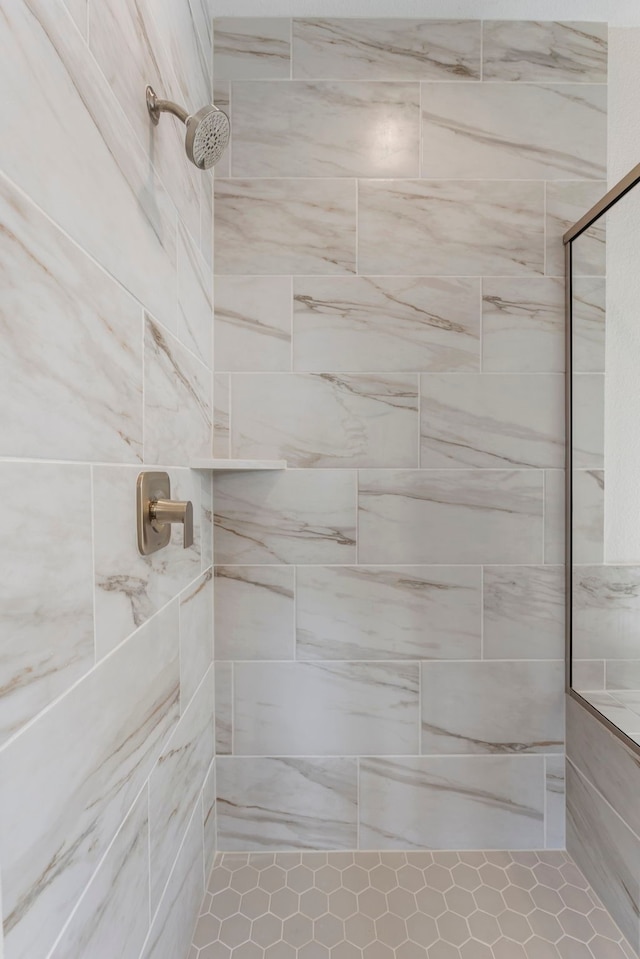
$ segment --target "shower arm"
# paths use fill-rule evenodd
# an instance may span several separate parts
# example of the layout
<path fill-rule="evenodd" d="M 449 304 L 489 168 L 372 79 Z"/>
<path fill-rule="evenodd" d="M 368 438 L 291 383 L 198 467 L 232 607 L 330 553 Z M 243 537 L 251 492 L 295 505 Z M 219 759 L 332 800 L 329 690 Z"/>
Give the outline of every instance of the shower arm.
<path fill-rule="evenodd" d="M 151 87 L 147 85 L 146 92 L 147 107 L 152 121 L 156 126 L 159 122 L 160 114 L 164 112 L 169 113 L 177 117 L 185 124 L 191 115 L 185 109 L 175 102 L 158 98 Z"/>

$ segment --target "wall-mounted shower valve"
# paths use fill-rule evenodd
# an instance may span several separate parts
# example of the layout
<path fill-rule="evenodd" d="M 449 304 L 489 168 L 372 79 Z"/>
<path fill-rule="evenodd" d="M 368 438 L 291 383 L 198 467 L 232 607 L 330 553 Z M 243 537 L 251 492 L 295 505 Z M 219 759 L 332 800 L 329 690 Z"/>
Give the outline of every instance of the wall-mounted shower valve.
<path fill-rule="evenodd" d="M 143 555 L 148 555 L 169 544 L 171 537 L 171 524 L 178 523 L 183 524 L 183 547 L 187 548 L 193 545 L 193 507 L 190 501 L 171 501 L 170 480 L 167 472 L 141 472 L 137 480 L 137 535 L 139 552 Z"/>

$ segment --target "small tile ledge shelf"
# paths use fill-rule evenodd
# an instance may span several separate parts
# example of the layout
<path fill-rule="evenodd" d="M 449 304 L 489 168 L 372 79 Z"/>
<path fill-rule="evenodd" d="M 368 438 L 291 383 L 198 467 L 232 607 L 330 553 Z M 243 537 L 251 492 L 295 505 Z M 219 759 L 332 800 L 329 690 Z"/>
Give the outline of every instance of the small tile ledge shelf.
<path fill-rule="evenodd" d="M 191 469 L 218 471 L 249 471 L 272 470 L 285 470 L 287 466 L 286 460 L 261 460 L 239 459 L 220 459 L 202 459 L 194 460 L 190 465 Z"/>

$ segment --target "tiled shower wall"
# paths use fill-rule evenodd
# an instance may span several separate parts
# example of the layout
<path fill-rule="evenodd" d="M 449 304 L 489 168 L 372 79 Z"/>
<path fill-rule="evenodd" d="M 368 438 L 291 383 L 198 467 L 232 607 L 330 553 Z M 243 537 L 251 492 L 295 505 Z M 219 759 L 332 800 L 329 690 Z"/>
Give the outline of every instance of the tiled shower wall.
<path fill-rule="evenodd" d="M 209 16 L 197 0 L 89 0 L 9 0 L 0 13 L 1 144 L 0 149 L 0 260 L 2 299 L 0 318 L 0 489 L 4 505 L 0 526 L 0 848 L 5 959 L 177 959 L 186 953 L 214 852 L 211 481 L 187 468 L 191 457 L 206 455 L 211 443 L 211 176 L 201 176 L 185 159 L 180 126 L 168 118 L 154 131 L 145 112 L 145 83 L 193 107 L 210 98 L 211 30 Z M 177 534 L 171 547 L 146 560 L 137 555 L 135 536 L 135 483 L 142 464 L 169 469 L 174 495 L 194 500 L 197 544 L 185 552 Z"/>
<path fill-rule="evenodd" d="M 218 456 L 286 458 L 291 468 L 285 473 L 230 475 L 215 480 L 215 599 L 219 848 L 226 850 L 564 846 L 562 515 L 563 405 L 562 231 L 604 192 L 606 171 L 606 27 L 601 24 L 457 21 L 224 19 L 215 22 L 215 98 L 232 112 L 232 147 L 215 181 L 215 443 Z"/>

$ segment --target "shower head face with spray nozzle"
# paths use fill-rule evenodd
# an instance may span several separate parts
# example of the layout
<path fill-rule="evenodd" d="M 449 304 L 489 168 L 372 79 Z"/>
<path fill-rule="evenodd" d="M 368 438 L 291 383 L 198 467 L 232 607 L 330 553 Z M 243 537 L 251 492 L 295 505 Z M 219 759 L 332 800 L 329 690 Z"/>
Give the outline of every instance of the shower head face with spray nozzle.
<path fill-rule="evenodd" d="M 228 145 L 230 133 L 230 122 L 228 116 L 213 104 L 209 104 L 187 119 L 186 124 L 187 129 L 185 145 L 187 156 L 201 170 L 209 169 L 217 163 Z"/>

